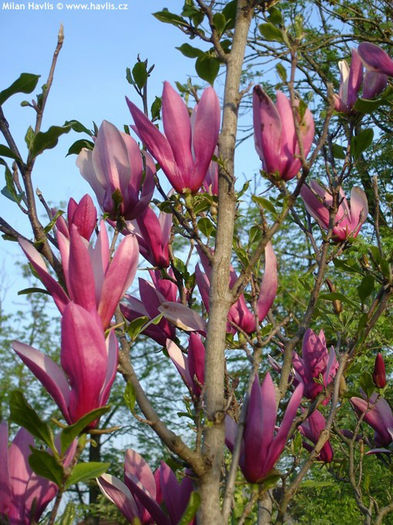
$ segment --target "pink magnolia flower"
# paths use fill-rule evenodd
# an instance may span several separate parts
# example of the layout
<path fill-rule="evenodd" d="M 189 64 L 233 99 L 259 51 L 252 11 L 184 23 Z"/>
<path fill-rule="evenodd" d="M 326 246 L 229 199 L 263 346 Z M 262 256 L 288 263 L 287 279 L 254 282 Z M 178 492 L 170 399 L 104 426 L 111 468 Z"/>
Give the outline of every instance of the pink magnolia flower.
<path fill-rule="evenodd" d="M 393 442 L 393 413 L 387 401 L 374 393 L 369 400 L 356 397 L 352 397 L 350 400 L 352 406 L 358 415 L 364 415 L 363 420 L 375 430 L 374 439 L 376 446 L 386 446 Z"/>
<path fill-rule="evenodd" d="M 239 464 L 245 478 L 251 483 L 258 483 L 264 480 L 269 474 L 278 460 L 285 447 L 289 431 L 301 401 L 303 393 L 303 385 L 299 384 L 295 390 L 289 402 L 280 427 L 275 435 L 277 413 L 275 388 L 271 376 L 267 373 L 261 386 L 257 377 L 254 381 L 248 402 L 246 419 L 242 441 Z M 233 452 L 237 429 L 237 425 L 231 417 L 226 416 L 226 445 Z"/>
<path fill-rule="evenodd" d="M 318 440 L 322 431 L 324 430 L 326 425 L 326 421 L 324 417 L 318 410 L 314 410 L 310 416 L 300 425 L 299 430 L 304 436 L 308 440 L 314 445 L 312 446 L 307 442 L 303 442 L 304 447 L 308 450 L 312 451 Z M 333 459 L 333 450 L 329 441 L 327 441 L 322 448 L 318 457 L 319 460 L 329 464 Z"/>
<path fill-rule="evenodd" d="M 116 374 L 118 358 L 118 351 L 117 340 L 112 330 L 105 340 L 101 323 L 96 313 L 89 312 L 80 306 L 71 302 L 64 308 L 61 325 L 61 348 L 60 357 L 62 367 L 58 366 L 52 359 L 33 347 L 20 342 L 14 341 L 11 346 L 41 383 L 57 404 L 68 424 L 72 424 L 91 411 L 105 405 L 109 397 L 110 390 Z M 94 426 L 96 421 L 90 425 Z"/>
<path fill-rule="evenodd" d="M 279 177 L 284 180 L 289 180 L 296 176 L 301 168 L 301 161 L 299 157 L 299 149 L 290 101 L 282 92 L 278 91 L 276 95 L 277 101 L 275 105 L 268 95 L 264 92 L 260 86 L 255 86 L 253 94 L 253 113 L 255 146 L 258 154 L 263 164 L 263 169 L 270 174 L 278 173 Z M 308 155 L 313 141 L 314 133 L 314 123 L 311 111 L 307 108 L 302 119 L 299 123 L 301 136 L 303 144 L 304 154 Z"/>
<path fill-rule="evenodd" d="M 179 347 L 172 341 L 168 339 L 166 343 L 166 348 L 169 356 L 176 367 L 187 387 L 194 396 L 198 398 L 201 393 L 201 388 L 204 383 L 205 349 L 204 344 L 203 344 L 199 335 L 195 333 L 191 333 L 189 339 L 188 353 L 186 357 Z"/>
<path fill-rule="evenodd" d="M 19 240 L 20 245 L 45 286 L 51 294 L 57 306 L 62 314 L 68 302 L 72 301 L 91 312 L 98 312 L 104 328 L 108 327 L 117 306 L 124 293 L 131 284 L 135 276 L 138 260 L 138 244 L 136 239 L 133 235 L 129 235 L 124 238 L 116 249 L 114 257 L 110 261 L 110 249 L 108 236 L 104 221 L 101 221 L 101 226 L 95 246 L 89 245 L 79 232 L 76 225 L 72 225 L 69 239 L 59 230 L 57 235 L 67 289 L 67 293 L 49 273 L 42 257 L 32 244 L 22 239 Z"/>
<path fill-rule="evenodd" d="M 378 353 L 376 357 L 375 362 L 373 374 L 373 380 L 375 385 L 379 388 L 384 388 L 386 385 L 386 377 L 385 364 L 381 353 Z"/>
<path fill-rule="evenodd" d="M 58 489 L 55 483 L 39 476 L 32 471 L 28 461 L 31 451 L 30 447 L 35 445 L 33 437 L 24 427 L 18 431 L 12 443 L 8 447 L 8 427 L 6 422 L 1 422 L 0 427 L 0 517 L 6 519 L 5 523 L 17 525 L 29 525 L 38 521 L 47 506 L 56 495 Z M 69 465 L 75 453 L 77 443 L 75 440 L 64 457 L 64 467 Z"/>
<path fill-rule="evenodd" d="M 277 290 L 278 285 L 277 270 L 277 261 L 270 241 L 265 248 L 265 270 L 260 289 L 257 305 L 257 317 L 260 323 L 266 316 L 273 303 Z M 248 308 L 243 294 L 241 294 L 237 300 L 231 307 L 228 314 L 228 320 L 227 331 L 230 333 L 236 333 L 236 326 L 247 333 L 253 333 L 256 329 L 256 321 L 255 316 Z M 209 301 L 210 283 L 211 267 L 206 257 L 201 252 L 199 253 L 205 272 L 204 274 L 197 264 L 195 271 L 196 281 L 201 295 L 202 301 L 207 311 L 209 311 Z M 230 279 L 230 287 L 234 285 L 237 279 L 236 273 L 232 268 Z"/>
<path fill-rule="evenodd" d="M 378 46 L 372 43 L 366 42 L 362 42 L 358 47 L 358 52 L 363 63 L 368 70 L 384 74 L 389 76 L 393 76 L 393 61 L 385 51 Z"/>
<path fill-rule="evenodd" d="M 329 384 L 333 381 L 339 366 L 333 346 L 328 352 L 324 332 L 321 330 L 318 336 L 309 328 L 304 335 L 302 349 L 302 359 L 295 351 L 293 354 L 293 366 L 295 370 L 295 380 L 300 383 L 304 383 L 304 396 L 310 399 L 314 399 Z M 322 384 L 314 380 L 322 380 Z"/>
<path fill-rule="evenodd" d="M 197 192 L 201 186 L 208 170 L 217 143 L 220 125 L 220 108 L 218 98 L 213 88 L 209 87 L 204 92 L 197 106 L 196 113 L 192 123 L 186 105 L 178 93 L 173 89 L 169 83 L 165 81 L 162 98 L 162 114 L 165 137 L 135 105 L 127 99 L 127 103 L 133 117 L 138 135 L 149 151 L 158 162 L 175 190 L 180 193 L 188 191 Z"/>
<path fill-rule="evenodd" d="M 386 88 L 387 82 L 387 76 L 383 73 L 373 71 L 366 67 L 366 71 L 363 76 L 363 64 L 359 53 L 353 48 L 351 66 L 344 60 L 339 62 L 339 67 L 341 75 L 341 82 L 338 96 L 334 94 L 335 102 L 335 109 L 340 112 L 345 113 L 350 113 L 358 98 L 362 84 L 363 86 L 362 97 L 368 99 L 374 98 L 382 92 Z"/>
<path fill-rule="evenodd" d="M 154 266 L 162 268 L 166 268 L 170 265 L 169 258 L 169 246 L 172 224 L 172 215 L 161 211 L 158 218 L 151 208 L 147 207 L 145 211 L 129 226 L 129 230 L 137 235 L 140 253 L 146 260 Z"/>
<path fill-rule="evenodd" d="M 103 494 L 116 505 L 130 523 L 134 522 L 135 518 L 139 519 L 142 525 L 149 525 L 153 523 L 160 525 L 177 525 L 187 507 L 188 502 L 193 489 L 191 479 L 187 476 L 179 483 L 174 473 L 166 463 L 162 462 L 160 467 L 153 474 L 149 466 L 141 456 L 130 448 L 126 453 L 124 469 L 124 483 L 111 475 L 105 474 L 98 479 L 98 484 Z M 189 521 L 189 525 L 195 525 L 195 519 Z M 161 508 L 163 503 L 167 512 Z"/>
<path fill-rule="evenodd" d="M 151 320 L 160 315 L 160 306 L 168 301 L 175 302 L 177 297 L 177 288 L 175 284 L 169 280 L 159 278 L 159 272 L 151 272 L 153 284 L 139 277 L 139 288 L 140 300 L 130 295 L 125 295 L 124 299 L 120 306 L 123 315 L 130 322 L 140 317 L 146 317 Z M 175 337 L 175 328 L 167 319 L 163 318 L 157 325 L 152 324 L 145 329 L 143 333 L 154 340 L 161 345 L 165 346 L 167 338 L 172 339 Z"/>
<path fill-rule="evenodd" d="M 344 241 L 351 237 L 355 238 L 358 234 L 362 225 L 366 220 L 368 213 L 368 207 L 367 198 L 363 190 L 357 187 L 353 187 L 351 191 L 350 205 L 349 206 L 344 193 L 340 187 L 340 201 L 335 218 L 335 223 L 333 229 L 333 240 L 340 242 Z M 309 186 L 303 185 L 301 191 L 301 196 L 305 204 L 307 210 L 314 218 L 318 223 L 322 229 L 329 230 L 330 210 L 333 205 L 333 198 L 330 193 L 316 182 L 312 181 Z"/>
<path fill-rule="evenodd" d="M 56 224 L 57 229 L 66 237 L 69 238 L 72 225 L 76 226 L 80 235 L 89 241 L 94 231 L 97 220 L 97 211 L 90 196 L 87 193 L 78 203 L 72 198 L 69 200 L 67 210 L 67 222 L 62 215 L 57 219 Z"/>
<path fill-rule="evenodd" d="M 77 158 L 77 163 L 82 175 L 89 183 L 94 191 L 101 208 L 115 220 L 120 216 L 129 219 L 134 219 L 149 205 L 154 189 L 154 181 L 155 165 L 149 157 L 145 157 L 145 170 L 140 150 L 136 142 L 129 135 L 119 132 L 116 127 L 104 120 L 99 129 L 93 150 L 82 149 Z"/>

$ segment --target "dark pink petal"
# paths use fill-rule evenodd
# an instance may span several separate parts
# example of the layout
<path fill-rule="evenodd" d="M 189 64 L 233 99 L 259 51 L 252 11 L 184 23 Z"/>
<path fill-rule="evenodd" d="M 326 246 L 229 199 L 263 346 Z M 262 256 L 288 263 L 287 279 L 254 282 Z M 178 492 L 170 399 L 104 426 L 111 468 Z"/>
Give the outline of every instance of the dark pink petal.
<path fill-rule="evenodd" d="M 34 440 L 30 433 L 22 427 L 17 433 L 13 441 L 8 449 L 8 464 L 10 480 L 10 484 L 12 495 L 12 507 L 9 520 L 15 519 L 15 523 L 23 523 L 29 509 L 25 509 L 26 491 L 28 482 L 32 473 L 32 471 L 28 463 L 28 457 L 31 452 L 29 447 L 34 445 Z"/>
<path fill-rule="evenodd" d="M 358 48 L 358 52 L 366 68 L 371 70 L 385 74 L 389 76 L 393 76 L 393 61 L 385 51 L 376 45 L 368 42 L 362 42 Z"/>
<path fill-rule="evenodd" d="M 362 84 L 363 78 L 363 71 L 362 62 L 359 55 L 355 49 L 352 49 L 352 57 L 351 64 L 348 81 L 348 92 L 347 105 L 351 108 L 354 106 L 357 100 L 359 91 Z"/>
<path fill-rule="evenodd" d="M 165 462 L 161 462 L 160 471 L 160 486 L 162 493 L 164 502 L 171 520 L 171 523 L 177 524 L 180 520 L 181 517 L 187 506 L 192 489 L 192 486 L 188 485 L 189 490 L 191 488 L 190 493 L 185 490 L 181 491 L 179 484 L 175 475 L 169 466 Z"/>
<path fill-rule="evenodd" d="M 100 393 L 106 378 L 107 364 L 107 351 L 101 323 L 96 314 L 90 313 L 79 305 L 71 303 L 66 308 L 63 315 L 62 322 L 61 364 L 69 379 L 71 390 L 69 409 L 70 418 L 73 423 L 87 413 L 100 406 Z"/>
<path fill-rule="evenodd" d="M 281 136 L 282 129 L 280 116 L 274 104 L 268 95 L 262 90 L 260 86 L 255 86 L 253 93 L 253 104 L 254 136 L 256 149 L 264 165 L 264 169 L 269 173 L 273 173 L 280 170 L 281 164 L 280 154 L 282 141 Z"/>
<path fill-rule="evenodd" d="M 12 347 L 26 365 L 37 378 L 52 397 L 60 409 L 68 423 L 70 423 L 70 418 L 68 408 L 70 397 L 70 389 L 65 374 L 61 368 L 47 356 L 30 346 L 16 341 L 13 341 Z"/>
<path fill-rule="evenodd" d="M 116 505 L 130 523 L 132 523 L 135 518 L 140 518 L 140 517 L 137 505 L 129 489 L 123 482 L 112 476 L 107 474 L 104 474 L 97 479 L 97 483 L 101 491 L 110 501 Z"/>
<path fill-rule="evenodd" d="M 329 210 L 326 204 L 328 204 L 325 199 L 320 200 L 308 186 L 304 184 L 301 189 L 300 193 L 309 214 L 317 221 L 321 228 L 328 229 L 329 225 L 329 221 L 330 215 Z M 316 183 L 311 187 L 315 191 Z M 325 192 L 326 197 L 328 193 L 329 192 Z"/>
<path fill-rule="evenodd" d="M 381 353 L 378 353 L 376 357 L 375 362 L 373 374 L 373 380 L 375 385 L 379 388 L 384 388 L 386 385 L 386 379 L 385 364 Z"/>
<path fill-rule="evenodd" d="M 364 78 L 363 89 L 362 97 L 366 99 L 372 99 L 376 97 L 380 94 L 386 89 L 387 85 L 387 76 L 384 74 L 372 71 L 367 71 Z"/>
<path fill-rule="evenodd" d="M 188 366 L 190 375 L 193 381 L 194 387 L 194 393 L 199 396 L 201 392 L 201 387 L 204 383 L 205 354 L 205 348 L 203 344 L 199 335 L 195 333 L 191 333 L 189 338 L 188 357 Z"/>
<path fill-rule="evenodd" d="M 11 506 L 11 490 L 9 474 L 8 459 L 8 424 L 4 421 L 0 423 L 0 515 L 7 516 L 9 513 Z"/>
<path fill-rule="evenodd" d="M 69 224 L 74 224 L 78 227 L 78 232 L 87 240 L 89 240 L 93 232 L 96 225 L 97 217 L 97 211 L 90 196 L 87 193 L 80 201 L 72 213 L 70 213 L 70 206 L 68 213 L 68 220 Z"/>
<path fill-rule="evenodd" d="M 127 482 L 127 477 L 131 475 L 138 479 L 143 486 L 146 491 L 150 494 L 151 498 L 156 499 L 156 485 L 155 481 L 154 476 L 148 464 L 141 455 L 131 449 L 126 450 L 124 468 L 126 484 Z"/>
<path fill-rule="evenodd" d="M 351 226 L 352 230 L 350 233 L 356 236 L 361 226 L 367 218 L 368 212 L 368 203 L 366 195 L 362 189 L 358 187 L 353 187 L 351 191 L 350 205 L 351 209 Z"/>
<path fill-rule="evenodd" d="M 276 295 L 278 286 L 277 263 L 276 257 L 273 250 L 272 244 L 270 241 L 265 248 L 265 270 L 261 285 L 260 291 L 257 303 L 257 309 L 259 322 L 261 322 L 266 316 L 272 305 Z"/>
<path fill-rule="evenodd" d="M 70 242 L 69 263 L 67 284 L 69 295 L 74 302 L 89 311 L 95 311 L 96 307 L 95 286 L 93 270 L 89 253 L 86 241 L 78 232 L 76 226 L 72 226 L 70 233 Z"/>
<path fill-rule="evenodd" d="M 393 428 L 393 416 L 390 407 L 384 399 L 379 399 L 376 404 L 372 404 L 371 399 L 369 402 L 363 399 L 357 397 L 353 397 L 349 400 L 358 415 L 364 414 L 364 421 L 370 425 L 376 432 L 378 438 L 379 444 L 386 446 L 393 440 L 388 430 L 389 428 Z"/>
<path fill-rule="evenodd" d="M 98 306 L 98 312 L 101 318 L 104 327 L 109 326 L 112 317 L 119 302 L 131 284 L 135 276 L 138 260 L 139 250 L 136 238 L 132 234 L 125 237 L 117 248 L 108 270 L 105 275 L 104 282 L 102 288 L 100 300 Z"/>
<path fill-rule="evenodd" d="M 109 397 L 111 387 L 115 379 L 117 370 L 118 362 L 118 342 L 114 330 L 111 330 L 109 335 L 106 340 L 107 356 L 107 364 L 106 375 L 102 389 L 100 393 L 99 403 L 102 407 L 106 404 Z"/>

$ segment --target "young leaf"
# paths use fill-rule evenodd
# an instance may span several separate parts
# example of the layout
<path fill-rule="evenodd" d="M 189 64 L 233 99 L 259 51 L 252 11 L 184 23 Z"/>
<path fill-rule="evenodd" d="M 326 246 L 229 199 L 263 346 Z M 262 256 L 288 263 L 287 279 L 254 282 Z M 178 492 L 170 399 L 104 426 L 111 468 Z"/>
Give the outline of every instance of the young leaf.
<path fill-rule="evenodd" d="M 364 302 L 372 293 L 374 289 L 375 284 L 375 280 L 373 276 L 371 275 L 366 275 L 362 280 L 360 284 L 357 288 L 358 294 L 362 302 Z"/>
<path fill-rule="evenodd" d="M 37 474 L 52 481 L 60 487 L 63 483 L 64 473 L 63 469 L 52 455 L 45 451 L 32 448 L 32 454 L 28 457 L 29 464 L 33 471 Z"/>
<path fill-rule="evenodd" d="M 37 156 L 45 150 L 50 149 L 56 146 L 58 142 L 59 137 L 64 134 L 69 132 L 71 128 L 70 124 L 62 126 L 52 126 L 45 132 L 40 132 L 35 136 L 33 140 L 30 148 L 30 152 L 33 157 Z"/>
<path fill-rule="evenodd" d="M 86 463 L 80 463 L 75 466 L 66 482 L 66 488 L 68 488 L 72 485 L 79 482 L 83 481 L 87 481 L 93 478 L 99 477 L 101 475 L 110 467 L 110 463 L 93 462 Z"/>
<path fill-rule="evenodd" d="M 203 55 L 203 51 L 190 45 L 186 43 L 185 43 L 180 46 L 175 49 L 177 49 L 185 56 L 189 58 L 196 58 L 202 55 Z"/>
<path fill-rule="evenodd" d="M 373 140 L 374 133 L 372 128 L 368 128 L 361 131 L 356 135 L 352 137 L 351 146 L 351 150 L 353 157 L 357 158 L 364 151 L 370 146 Z"/>
<path fill-rule="evenodd" d="M 271 23 L 263 23 L 258 26 L 258 28 L 262 36 L 268 41 L 272 41 L 283 42 L 284 40 L 283 34 L 281 30 Z"/>
<path fill-rule="evenodd" d="M 221 13 L 215 13 L 213 17 L 213 22 L 216 29 L 220 36 L 224 32 L 226 25 L 226 20 L 225 16 Z"/>
<path fill-rule="evenodd" d="M 175 14 L 168 11 L 168 9 L 163 9 L 163 10 L 159 12 L 153 13 L 153 16 L 163 23 L 168 23 L 176 26 L 179 27 L 185 26 L 186 28 L 189 25 L 186 20 L 179 16 Z"/>
<path fill-rule="evenodd" d="M 0 107 L 8 98 L 17 93 L 23 93 L 28 94 L 32 92 L 35 88 L 40 77 L 40 75 L 36 75 L 27 73 L 22 73 L 18 79 L 10 86 L 4 90 L 0 92 Z"/>
<path fill-rule="evenodd" d="M 195 515 L 200 505 L 201 498 L 198 492 L 193 491 L 190 496 L 190 498 L 186 508 L 177 525 L 187 525 L 191 522 Z"/>
<path fill-rule="evenodd" d="M 20 160 L 18 156 L 10 149 L 6 146 L 4 145 L 0 145 L 0 155 L 6 157 L 11 158 L 15 160 Z"/>
<path fill-rule="evenodd" d="M 134 411 L 135 404 L 136 400 L 135 391 L 133 386 L 131 383 L 127 383 L 125 389 L 124 394 L 124 398 L 125 402 L 131 413 L 135 412 Z"/>
<path fill-rule="evenodd" d="M 78 155 L 83 148 L 87 149 L 92 150 L 94 146 L 94 142 L 90 141 L 86 139 L 82 139 L 75 141 L 70 147 L 66 156 L 68 156 L 72 154 L 76 154 Z"/>
<path fill-rule="evenodd" d="M 100 417 L 109 410 L 109 406 L 107 405 L 93 410 L 87 414 L 83 416 L 75 423 L 66 427 L 67 428 L 63 429 L 60 435 L 61 453 L 64 454 L 71 444 L 74 439 L 93 421 Z"/>
<path fill-rule="evenodd" d="M 10 419 L 16 423 L 29 431 L 32 435 L 37 437 L 43 441 L 51 450 L 55 451 L 54 437 L 52 431 L 47 423 L 42 421 L 35 411 L 25 399 L 22 392 L 17 390 L 13 390 L 10 395 Z"/>
<path fill-rule="evenodd" d="M 148 77 L 148 71 L 147 73 L 146 63 L 142 61 L 143 62 L 137 62 L 134 66 L 132 70 L 132 75 L 135 83 L 139 89 L 142 89 L 146 84 Z"/>

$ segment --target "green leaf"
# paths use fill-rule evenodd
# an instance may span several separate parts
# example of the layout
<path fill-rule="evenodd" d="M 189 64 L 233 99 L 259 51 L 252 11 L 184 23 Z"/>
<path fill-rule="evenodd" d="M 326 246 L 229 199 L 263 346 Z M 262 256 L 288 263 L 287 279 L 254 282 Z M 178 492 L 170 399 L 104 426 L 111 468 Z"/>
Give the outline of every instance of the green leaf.
<path fill-rule="evenodd" d="M 164 10 L 154 13 L 153 12 L 153 16 L 160 21 L 164 23 L 168 23 L 174 25 L 178 27 L 188 27 L 189 25 L 187 21 L 183 18 L 173 13 L 169 12 L 169 10 L 167 9 L 162 9 Z"/>
<path fill-rule="evenodd" d="M 186 508 L 179 521 L 177 525 L 187 525 L 191 522 L 195 515 L 200 505 L 201 498 L 198 492 L 194 491 L 190 494 L 190 498 Z"/>
<path fill-rule="evenodd" d="M 68 502 L 62 515 L 58 522 L 56 521 L 59 525 L 73 525 L 75 522 L 76 515 L 75 506 L 73 502 Z"/>
<path fill-rule="evenodd" d="M 214 26 L 219 34 L 220 36 L 224 32 L 226 25 L 226 20 L 225 16 L 221 13 L 218 12 L 213 15 L 213 20 Z"/>
<path fill-rule="evenodd" d="M 29 464 L 32 469 L 36 474 L 52 481 L 59 487 L 63 484 L 64 474 L 63 468 L 56 460 L 52 455 L 45 451 L 32 448 L 32 454 L 28 457 Z"/>
<path fill-rule="evenodd" d="M 69 132 L 72 128 L 70 124 L 62 126 L 52 126 L 45 132 L 39 132 L 34 138 L 30 148 L 30 152 L 33 157 L 37 156 L 45 150 L 47 149 L 51 149 L 57 145 L 59 137 L 64 134 Z"/>
<path fill-rule="evenodd" d="M 10 419 L 16 423 L 29 431 L 32 435 L 37 437 L 43 441 L 51 450 L 56 451 L 53 433 L 51 429 L 47 423 L 42 421 L 38 415 L 24 397 L 22 391 L 15 390 L 10 393 Z"/>
<path fill-rule="evenodd" d="M 356 158 L 372 144 L 374 133 L 372 128 L 368 128 L 361 131 L 356 135 L 352 137 L 351 146 L 351 150 L 352 156 Z"/>
<path fill-rule="evenodd" d="M 272 23 L 268 22 L 269 23 L 263 23 L 258 26 L 258 28 L 261 34 L 267 41 L 271 41 L 284 42 L 284 39 L 282 31 L 274 25 Z"/>
<path fill-rule="evenodd" d="M 358 294 L 362 302 L 364 302 L 372 293 L 374 291 L 375 281 L 374 277 L 371 275 L 366 275 L 362 280 L 360 284 L 357 288 Z"/>
<path fill-rule="evenodd" d="M 358 304 L 348 298 L 348 297 L 341 293 L 337 292 L 334 292 L 330 293 L 322 293 L 319 295 L 319 299 L 322 300 L 333 301 L 338 300 L 344 302 L 348 304 L 354 308 L 358 308 Z"/>
<path fill-rule="evenodd" d="M 18 193 L 14 182 L 13 175 L 8 167 L 7 163 L 0 158 L 0 164 L 4 165 L 5 169 L 5 178 L 6 186 L 0 191 L 5 197 L 14 202 L 21 202 L 22 195 Z"/>
<path fill-rule="evenodd" d="M 359 381 L 359 385 L 363 390 L 368 398 L 372 395 L 375 389 L 374 381 L 373 380 L 372 375 L 368 372 L 364 372 L 360 377 Z"/>
<path fill-rule="evenodd" d="M 30 150 L 34 140 L 35 134 L 31 126 L 30 125 L 26 132 L 25 138 L 25 142 L 29 150 Z"/>
<path fill-rule="evenodd" d="M 269 16 L 268 18 L 271 23 L 275 25 L 278 25 L 283 24 L 283 18 L 280 10 L 275 6 L 273 6 L 268 10 L 269 14 Z"/>
<path fill-rule="evenodd" d="M 43 293 L 48 295 L 52 295 L 46 289 L 42 289 L 37 287 L 30 287 L 18 291 L 17 295 L 28 295 L 34 293 Z"/>
<path fill-rule="evenodd" d="M 110 407 L 107 405 L 93 410 L 90 412 L 82 416 L 78 421 L 62 430 L 61 435 L 60 433 L 61 452 L 63 454 L 67 451 L 73 440 L 92 422 L 100 417 L 108 411 Z"/>
<path fill-rule="evenodd" d="M 218 74 L 220 66 L 220 63 L 218 59 L 209 55 L 209 54 L 205 53 L 197 58 L 195 65 L 196 72 L 200 78 L 212 84 L 214 83 L 214 81 Z"/>
<path fill-rule="evenodd" d="M 140 61 L 135 64 L 132 70 L 132 74 L 135 84 L 139 87 L 137 88 L 142 89 L 146 84 L 148 78 L 148 74 L 146 66 L 146 62 L 142 61 Z"/>
<path fill-rule="evenodd" d="M 75 141 L 70 147 L 66 156 L 68 156 L 72 154 L 79 154 L 81 150 L 85 148 L 85 149 L 92 150 L 94 147 L 94 142 L 91 141 L 86 139 L 82 139 Z"/>
<path fill-rule="evenodd" d="M 18 79 L 6 89 L 0 92 L 0 106 L 3 105 L 6 100 L 13 95 L 17 93 L 31 93 L 35 88 L 40 77 L 40 75 L 36 75 L 28 73 L 22 73 Z"/>
<path fill-rule="evenodd" d="M 201 50 L 188 44 L 189 43 L 185 43 L 180 46 L 175 49 L 177 49 L 185 56 L 189 58 L 196 58 L 204 54 L 205 53 Z"/>
<path fill-rule="evenodd" d="M 345 159 L 346 155 L 345 149 L 337 144 L 333 143 L 332 146 L 332 152 L 334 157 L 338 159 Z"/>
<path fill-rule="evenodd" d="M 151 106 L 151 113 L 152 119 L 153 121 L 160 118 L 160 113 L 162 104 L 162 100 L 161 97 L 158 97 L 156 96 Z"/>
<path fill-rule="evenodd" d="M 16 153 L 14 153 L 11 149 L 4 145 L 1 145 L 0 143 L 0 155 L 6 157 L 11 158 L 18 161 L 19 160 L 21 160 Z"/>
<path fill-rule="evenodd" d="M 124 398 L 125 402 L 131 413 L 134 413 L 134 411 L 136 400 L 135 390 L 132 384 L 127 382 L 124 393 Z"/>
<path fill-rule="evenodd" d="M 354 265 L 349 264 L 345 261 L 337 259 L 333 259 L 333 263 L 336 269 L 343 270 L 348 273 L 358 273 L 360 272 L 360 268 Z"/>
<path fill-rule="evenodd" d="M 269 211 L 273 214 L 276 214 L 276 210 L 274 206 L 271 202 L 271 201 L 265 198 L 253 195 L 252 198 L 253 202 L 254 202 L 263 208 Z"/>
<path fill-rule="evenodd" d="M 83 481 L 85 482 L 93 478 L 96 478 L 103 474 L 109 467 L 111 463 L 91 462 L 85 463 L 80 463 L 75 466 L 71 474 L 67 480 L 65 485 L 67 489 L 72 485 L 79 482 Z"/>
<path fill-rule="evenodd" d="M 74 120 L 66 121 L 63 126 L 70 126 L 73 131 L 80 133 L 84 132 L 90 136 L 93 136 L 93 134 L 90 130 L 77 120 L 73 119 Z"/>
<path fill-rule="evenodd" d="M 127 328 L 127 331 L 132 340 L 135 340 L 141 332 L 142 332 L 145 325 L 149 320 L 150 319 L 146 316 L 142 316 L 142 317 L 137 318 L 130 322 Z"/>
<path fill-rule="evenodd" d="M 237 6 L 237 0 L 232 0 L 231 2 L 227 3 L 222 11 L 222 13 L 224 16 L 226 20 L 226 28 L 229 29 L 233 29 L 235 25 Z"/>
<path fill-rule="evenodd" d="M 205 217 L 198 220 L 198 227 L 201 232 L 208 238 L 215 232 L 215 227 L 213 223 L 211 222 L 209 218 Z"/>
<path fill-rule="evenodd" d="M 283 63 L 278 63 L 276 66 L 276 70 L 278 74 L 282 81 L 282 82 L 286 83 L 287 81 L 287 73 L 285 67 L 281 64 Z"/>

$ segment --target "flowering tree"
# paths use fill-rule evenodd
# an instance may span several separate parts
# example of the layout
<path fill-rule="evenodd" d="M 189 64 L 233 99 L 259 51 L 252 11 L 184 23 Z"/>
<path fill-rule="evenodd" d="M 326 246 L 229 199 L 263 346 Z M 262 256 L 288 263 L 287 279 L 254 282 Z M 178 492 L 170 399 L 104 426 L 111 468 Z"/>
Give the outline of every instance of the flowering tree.
<path fill-rule="evenodd" d="M 366 168 L 365 151 L 373 144 L 373 124 L 382 140 L 384 107 L 391 103 L 392 58 L 375 43 L 353 41 L 350 64 L 340 61 L 341 80 L 332 86 L 333 75 L 315 64 L 319 49 L 334 45 L 331 40 L 317 44 L 314 34 L 291 5 L 244 0 L 223 3 L 187 0 L 180 15 L 164 10 L 154 16 L 212 47 L 207 52 L 185 43 L 179 50 L 195 60 L 196 73 L 210 85 L 201 92 L 193 85 L 181 86 L 181 93 L 165 81 L 159 112 L 155 102 L 149 115 L 146 86 L 152 70 L 140 60 L 127 75 L 137 94 L 127 100 L 136 138 L 105 121 L 93 132 L 75 120 L 42 132 L 42 118 L 63 39 L 61 30 L 47 84 L 31 105 L 37 118 L 28 138 L 29 156 L 22 158 L 5 116 L 6 102 L 13 94 L 34 92 L 39 77 L 25 73 L 0 93 L 0 128 L 6 144 L 0 146 L 6 181 L 4 193 L 29 217 L 33 238 L 27 239 L 2 217 L 0 228 L 5 235 L 18 242 L 31 267 L 58 308 L 61 318 L 61 346 L 59 362 L 23 341 L 13 341 L 12 348 L 54 400 L 65 421 L 45 422 L 18 390 L 10 395 L 10 420 L 22 427 L 7 451 L 7 424 L 1 426 L 0 516 L 8 523 L 37 523 L 52 498 L 49 522 L 54 524 L 64 492 L 75 483 L 96 478 L 99 488 L 131 524 L 216 524 L 234 522 L 283 523 L 296 505 L 296 493 L 313 475 L 313 464 L 345 465 L 348 482 L 365 523 L 380 523 L 393 507 L 384 494 L 371 493 L 362 476 L 365 461 L 384 461 L 384 476 L 389 476 L 393 421 L 383 355 L 390 344 L 387 332 L 378 328 L 387 314 L 392 288 L 389 198 Z M 164 461 L 154 473 L 141 454 L 129 448 L 125 455 L 123 481 L 112 474 L 109 463 L 80 461 L 88 439 L 112 431 L 101 426 L 117 371 L 125 379 L 125 402 L 133 416 L 158 435 L 164 448 L 183 466 L 176 473 Z M 41 224 L 35 196 L 33 172 L 36 159 L 71 129 L 89 135 L 71 146 L 81 174 L 91 185 L 100 209 L 89 196 L 69 201 L 66 214 L 49 208 L 41 194 L 50 224 Z M 182 435 L 173 424 L 166 424 L 136 372 L 133 349 L 143 337 L 145 344 L 159 346 L 186 386 L 183 415 L 192 422 L 192 434 Z M 248 51 L 275 59 L 280 80 L 275 97 L 269 85 L 252 86 L 253 136 L 261 162 L 254 192 L 236 185 L 235 154 L 241 104 L 251 98 L 251 87 L 241 79 Z M 139 277 L 139 298 L 134 289 L 137 266 L 142 257 L 149 266 L 149 277 Z M 324 25 L 337 12 L 321 2 L 319 14 Z M 226 82 L 220 95 L 212 87 L 221 68 Z M 302 259 L 296 266 L 289 260 L 294 251 Z M 306 106 L 305 86 L 315 94 Z M 33 445 L 33 438 L 47 446 L 46 450 Z M 162 130 L 155 125 L 161 114 Z M 242 202 L 249 198 L 246 214 Z M 333 43 L 343 43 L 342 34 Z"/>

